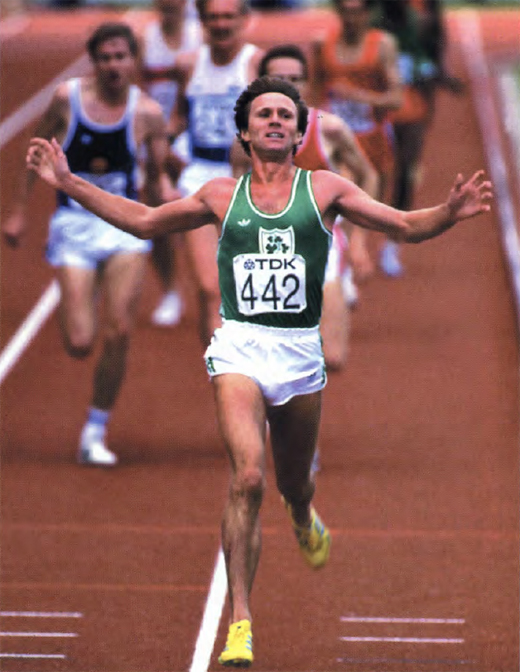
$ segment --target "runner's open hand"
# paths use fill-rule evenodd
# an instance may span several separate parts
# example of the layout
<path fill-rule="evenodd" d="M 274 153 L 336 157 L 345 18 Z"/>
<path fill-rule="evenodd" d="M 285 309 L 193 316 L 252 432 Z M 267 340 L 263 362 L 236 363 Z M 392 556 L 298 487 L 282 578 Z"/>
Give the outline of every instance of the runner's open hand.
<path fill-rule="evenodd" d="M 26 163 L 27 167 L 35 172 L 46 182 L 51 186 L 57 189 L 64 185 L 67 179 L 71 174 L 67 160 L 62 148 L 54 137 L 51 142 L 43 138 L 36 137 L 31 139 L 26 159 Z"/>
<path fill-rule="evenodd" d="M 492 183 L 484 178 L 484 171 L 479 169 L 470 179 L 465 182 L 462 175 L 458 174 L 454 184 L 449 194 L 447 204 L 454 221 L 468 218 L 484 212 L 490 211 L 491 207 L 490 202 L 493 198 Z"/>

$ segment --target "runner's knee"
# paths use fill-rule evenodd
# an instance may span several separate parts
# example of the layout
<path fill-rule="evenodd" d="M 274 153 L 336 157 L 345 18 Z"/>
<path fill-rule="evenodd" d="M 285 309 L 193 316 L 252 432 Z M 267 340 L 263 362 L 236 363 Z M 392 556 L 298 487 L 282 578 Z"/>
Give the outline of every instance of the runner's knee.
<path fill-rule="evenodd" d="M 265 480 L 263 472 L 260 468 L 252 467 L 235 474 L 231 487 L 231 495 L 233 499 L 245 498 L 249 501 L 258 505 L 261 503 L 265 489 Z"/>
<path fill-rule="evenodd" d="M 331 349 L 324 348 L 324 353 L 326 368 L 328 372 L 337 372 L 341 370 L 345 364 L 346 358 L 346 348 L 340 347 L 335 348 L 329 348 Z"/>
<path fill-rule="evenodd" d="M 122 350 L 124 351 L 128 348 L 130 339 L 130 327 L 126 328 L 122 326 L 115 328 L 111 328 L 106 331 L 103 339 L 105 348 L 112 351 L 117 350 Z"/>
<path fill-rule="evenodd" d="M 83 359 L 87 357 L 91 354 L 93 344 L 91 339 L 82 337 L 81 335 L 73 334 L 74 335 L 68 334 L 64 336 L 64 345 L 67 353 L 72 357 L 76 359 Z"/>

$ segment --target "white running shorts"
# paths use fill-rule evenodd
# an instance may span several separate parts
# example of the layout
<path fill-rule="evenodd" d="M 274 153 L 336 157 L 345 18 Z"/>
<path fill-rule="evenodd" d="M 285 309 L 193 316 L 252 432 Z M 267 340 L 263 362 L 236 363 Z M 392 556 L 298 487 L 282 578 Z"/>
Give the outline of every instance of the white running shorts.
<path fill-rule="evenodd" d="M 269 405 L 277 406 L 287 403 L 293 396 L 314 393 L 324 388 L 327 380 L 320 332 L 318 327 L 307 329 L 282 329 L 246 324 L 229 320 L 224 322 L 221 328 L 216 329 L 210 344 L 205 353 L 206 368 L 210 377 L 228 373 L 237 373 L 247 376 L 256 382 Z"/>
<path fill-rule="evenodd" d="M 141 240 L 130 234 L 114 227 L 96 216 L 84 211 L 77 211 L 72 208 L 62 207 L 55 212 L 50 221 L 49 232 L 46 251 L 46 258 L 53 267 L 70 266 L 93 269 L 101 262 L 114 254 L 132 252 L 147 253 L 151 250 L 152 244 L 150 240 Z"/>
<path fill-rule="evenodd" d="M 184 196 L 192 195 L 202 187 L 205 183 L 214 178 L 221 177 L 232 177 L 232 170 L 229 163 L 214 162 L 200 159 L 193 159 L 191 162 L 182 172 L 178 182 L 178 187 L 183 197 Z"/>

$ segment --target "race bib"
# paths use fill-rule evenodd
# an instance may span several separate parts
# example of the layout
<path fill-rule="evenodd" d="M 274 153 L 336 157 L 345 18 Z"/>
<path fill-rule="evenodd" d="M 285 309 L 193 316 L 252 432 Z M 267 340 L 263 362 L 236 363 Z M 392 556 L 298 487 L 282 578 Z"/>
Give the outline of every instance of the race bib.
<path fill-rule="evenodd" d="M 306 307 L 306 269 L 305 260 L 300 254 L 286 255 L 266 255 L 259 253 L 237 255 L 233 261 L 233 269 L 235 281 L 237 305 L 240 313 L 247 316 L 256 315 L 264 313 L 301 313 Z"/>
<path fill-rule="evenodd" d="M 372 110 L 371 106 L 365 103 L 349 100 L 344 100 L 333 97 L 330 100 L 330 111 L 341 118 L 351 127 L 352 131 L 356 133 L 369 131 L 374 127 L 374 123 L 372 115 Z"/>
<path fill-rule="evenodd" d="M 206 95 L 196 97 L 193 102 L 191 116 L 192 132 L 194 144 L 207 147 L 218 146 L 230 146 L 235 136 L 236 130 L 234 124 L 234 108 L 236 97 L 217 95 Z"/>

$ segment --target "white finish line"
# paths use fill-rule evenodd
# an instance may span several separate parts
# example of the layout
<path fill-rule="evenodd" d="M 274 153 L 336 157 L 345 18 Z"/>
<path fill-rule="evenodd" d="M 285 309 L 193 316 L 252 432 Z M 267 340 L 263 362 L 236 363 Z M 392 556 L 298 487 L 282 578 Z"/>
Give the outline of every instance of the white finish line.
<path fill-rule="evenodd" d="M 37 654 L 15 653 L 0 653 L 0 659 L 4 658 L 15 659 L 64 659 L 67 657 L 63 654 Z"/>
<path fill-rule="evenodd" d="M 465 623 L 465 619 L 447 618 L 420 618 L 405 617 L 401 618 L 387 617 L 370 617 L 349 616 L 340 618 L 340 622 L 363 623 L 407 624 L 446 624 L 461 625 Z"/>
<path fill-rule="evenodd" d="M 47 612 L 25 611 L 0 611 L 0 617 L 15 618 L 82 618 L 83 614 L 80 612 Z"/>
<path fill-rule="evenodd" d="M 26 632 L 23 631 L 19 632 L 0 632 L 0 637 L 15 637 L 38 638 L 73 638 L 79 635 L 76 633 L 48 632 Z"/>
<path fill-rule="evenodd" d="M 403 643 L 426 644 L 461 644 L 465 642 L 465 639 L 433 638 L 405 637 L 340 637 L 340 641 L 353 642 L 361 642 L 366 643 L 370 642 L 393 643 Z"/>

